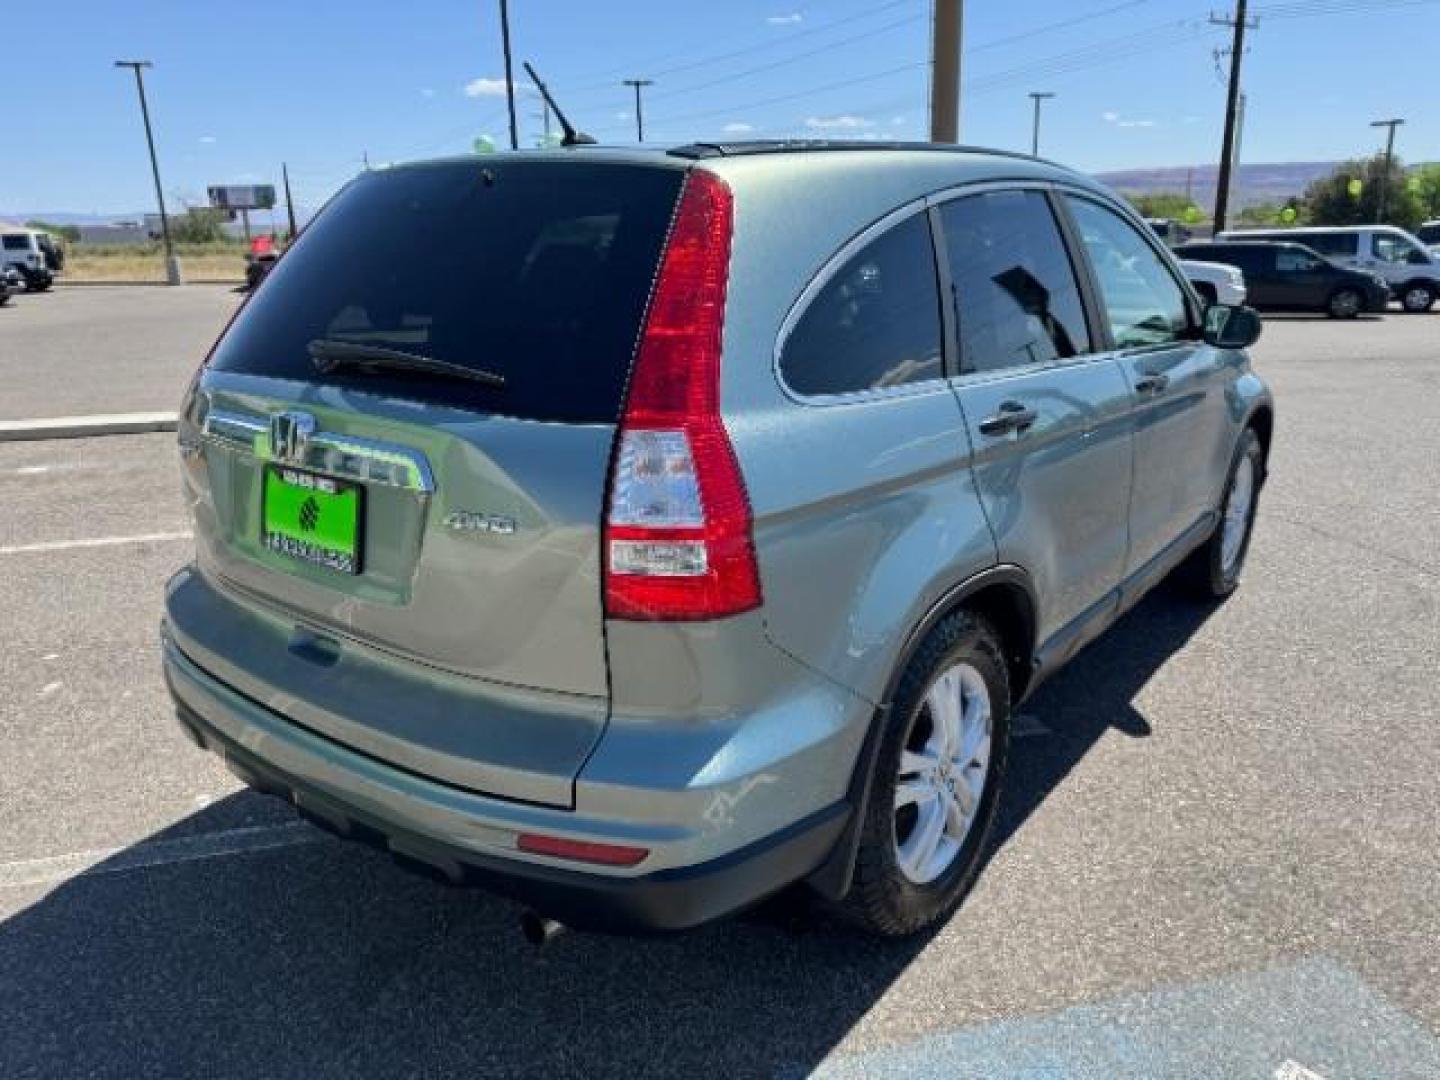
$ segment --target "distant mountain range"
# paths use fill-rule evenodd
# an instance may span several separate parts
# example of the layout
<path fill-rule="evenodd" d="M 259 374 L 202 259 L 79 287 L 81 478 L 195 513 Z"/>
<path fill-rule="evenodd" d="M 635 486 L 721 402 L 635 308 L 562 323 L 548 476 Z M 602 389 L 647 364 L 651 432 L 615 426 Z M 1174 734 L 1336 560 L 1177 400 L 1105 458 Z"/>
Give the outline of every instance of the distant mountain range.
<path fill-rule="evenodd" d="M 1277 203 L 1302 194 L 1312 181 L 1331 172 L 1339 162 L 1310 162 L 1241 164 L 1232 186 L 1232 202 L 1241 207 L 1263 203 Z M 1189 191 L 1194 203 L 1203 208 L 1213 205 L 1217 183 L 1217 166 L 1212 164 L 1119 170 L 1095 174 L 1098 180 L 1126 194 L 1185 193 Z"/>

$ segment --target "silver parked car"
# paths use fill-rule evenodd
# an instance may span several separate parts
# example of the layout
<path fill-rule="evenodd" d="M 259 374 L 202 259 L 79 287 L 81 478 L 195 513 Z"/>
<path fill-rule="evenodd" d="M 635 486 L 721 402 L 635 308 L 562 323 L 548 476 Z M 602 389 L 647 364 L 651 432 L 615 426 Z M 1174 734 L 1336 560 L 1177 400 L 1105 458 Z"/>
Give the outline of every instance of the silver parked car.
<path fill-rule="evenodd" d="M 217 343 L 186 395 L 179 433 L 185 495 L 195 517 L 196 559 L 167 585 L 163 663 L 183 727 L 254 787 L 290 798 L 306 817 L 454 880 L 487 883 L 551 919 L 598 928 L 687 928 L 803 881 L 880 934 L 915 932 L 952 912 L 976 875 L 1004 777 L 1014 706 L 1177 566 L 1212 597 L 1238 584 L 1272 433 L 1272 400 L 1244 354 L 1260 330 L 1248 308 L 1201 306 L 1166 249 L 1124 203 L 1084 176 L 1033 159 L 951 147 L 762 143 L 644 151 L 583 147 L 408 165 L 361 175 L 318 216 Z"/>

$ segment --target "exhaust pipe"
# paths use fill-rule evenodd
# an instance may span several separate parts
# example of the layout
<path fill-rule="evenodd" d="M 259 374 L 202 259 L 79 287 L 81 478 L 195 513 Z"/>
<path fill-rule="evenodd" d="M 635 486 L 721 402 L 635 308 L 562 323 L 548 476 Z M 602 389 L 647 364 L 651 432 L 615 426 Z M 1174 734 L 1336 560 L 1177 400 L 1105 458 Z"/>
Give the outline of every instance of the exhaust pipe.
<path fill-rule="evenodd" d="M 566 932 L 567 927 L 560 922 L 527 910 L 521 916 L 521 931 L 526 940 L 532 945 L 539 948 L 554 940 Z"/>

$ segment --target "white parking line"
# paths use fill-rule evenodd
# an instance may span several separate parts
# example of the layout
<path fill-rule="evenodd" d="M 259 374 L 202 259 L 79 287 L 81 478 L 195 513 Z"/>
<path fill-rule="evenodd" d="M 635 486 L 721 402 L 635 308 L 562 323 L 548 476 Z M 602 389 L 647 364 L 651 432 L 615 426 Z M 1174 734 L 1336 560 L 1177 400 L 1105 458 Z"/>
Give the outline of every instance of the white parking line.
<path fill-rule="evenodd" d="M 47 884 L 78 877 L 112 873 L 304 844 L 327 839 L 326 834 L 302 821 L 292 821 L 280 825 L 245 827 L 172 840 L 144 842 L 133 846 L 93 850 L 37 859 L 0 863 L 0 889 Z"/>
<path fill-rule="evenodd" d="M 6 546 L 0 546 L 0 556 L 44 552 L 51 552 L 75 549 L 115 546 L 129 544 L 190 539 L 193 534 L 189 531 L 182 531 L 93 538 L 69 541 L 58 541 Z"/>

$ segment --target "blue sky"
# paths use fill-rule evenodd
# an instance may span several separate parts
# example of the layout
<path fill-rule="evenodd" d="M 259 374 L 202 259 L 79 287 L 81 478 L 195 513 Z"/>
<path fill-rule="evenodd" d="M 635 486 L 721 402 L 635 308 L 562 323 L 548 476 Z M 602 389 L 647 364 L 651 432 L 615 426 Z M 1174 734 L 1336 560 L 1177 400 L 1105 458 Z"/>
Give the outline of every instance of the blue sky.
<path fill-rule="evenodd" d="M 363 151 L 374 163 L 465 151 L 479 133 L 505 142 L 503 71 L 495 0 L 247 0 L 242 4 L 146 0 L 6 4 L 6 165 L 0 172 L 0 210 L 115 213 L 150 208 L 153 197 L 132 76 L 110 65 L 115 58 L 151 58 L 147 82 L 167 195 L 201 202 L 208 183 L 278 182 L 280 161 L 289 161 L 298 202 L 315 206 L 359 168 Z M 632 99 L 621 78 L 654 77 L 645 102 L 647 141 L 799 135 L 922 138 L 926 132 L 930 0 L 739 0 L 703 4 L 653 0 L 511 0 L 515 56 L 535 63 L 574 120 L 604 142 L 633 141 Z M 1053 91 L 1042 130 L 1042 153 L 1090 171 L 1209 162 L 1217 156 L 1224 94 L 1211 53 L 1228 42 L 1228 31 L 1209 25 L 1206 0 L 968 0 L 962 138 L 969 143 L 1028 148 L 1031 90 Z M 1371 119 L 1406 115 L 1396 148 L 1408 160 L 1440 159 L 1440 110 L 1434 109 L 1440 12 L 1437 0 L 1255 0 L 1261 22 L 1245 64 L 1249 108 L 1243 151 L 1248 162 L 1321 160 L 1368 152 L 1380 143 Z M 528 93 L 520 101 L 523 142 L 539 135 L 539 102 Z"/>

